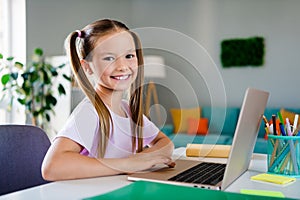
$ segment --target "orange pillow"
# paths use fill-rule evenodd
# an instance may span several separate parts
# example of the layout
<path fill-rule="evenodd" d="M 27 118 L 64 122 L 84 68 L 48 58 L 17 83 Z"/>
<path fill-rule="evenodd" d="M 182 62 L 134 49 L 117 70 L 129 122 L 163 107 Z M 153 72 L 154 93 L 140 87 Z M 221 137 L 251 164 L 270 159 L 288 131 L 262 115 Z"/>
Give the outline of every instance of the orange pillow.
<path fill-rule="evenodd" d="M 208 133 L 208 119 L 206 118 L 202 118 L 198 119 L 194 118 L 189 118 L 188 121 L 188 129 L 187 133 L 193 135 L 191 134 L 207 135 Z"/>
<path fill-rule="evenodd" d="M 174 133 L 183 132 L 183 133 L 185 132 L 186 133 L 188 129 L 188 119 L 191 118 L 198 118 L 199 120 L 201 111 L 200 107 L 196 107 L 198 108 L 184 109 L 170 109 L 170 112 L 172 117 L 174 128 Z"/>

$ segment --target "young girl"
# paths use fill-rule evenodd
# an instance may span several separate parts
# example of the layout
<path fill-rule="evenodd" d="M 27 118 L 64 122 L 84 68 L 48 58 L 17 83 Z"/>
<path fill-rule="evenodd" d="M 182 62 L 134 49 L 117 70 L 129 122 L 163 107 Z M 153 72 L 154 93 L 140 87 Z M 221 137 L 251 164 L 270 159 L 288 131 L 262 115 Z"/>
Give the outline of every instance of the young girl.
<path fill-rule="evenodd" d="M 113 20 L 105 19 L 93 22 L 81 30 L 73 32 L 68 36 L 66 46 L 73 72 L 79 85 L 87 97 L 75 109 L 63 129 L 59 132 L 48 151 L 42 165 L 42 173 L 45 180 L 57 180 L 83 178 L 112 175 L 136 172 L 148 169 L 157 164 L 175 165 L 170 158 L 174 147 L 172 142 L 150 121 L 143 114 L 143 59 L 141 45 L 137 35 L 132 32 L 123 24 Z M 129 90 L 130 97 L 129 103 L 123 99 L 125 92 Z M 95 86 L 90 82 L 88 76 L 93 76 L 95 80 Z"/>

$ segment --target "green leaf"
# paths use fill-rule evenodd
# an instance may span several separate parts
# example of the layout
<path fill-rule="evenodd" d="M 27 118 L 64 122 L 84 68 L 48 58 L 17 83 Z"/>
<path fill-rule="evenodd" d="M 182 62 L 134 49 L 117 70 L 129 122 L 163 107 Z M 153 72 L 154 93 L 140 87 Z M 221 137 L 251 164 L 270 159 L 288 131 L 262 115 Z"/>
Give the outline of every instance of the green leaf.
<path fill-rule="evenodd" d="M 45 116 L 47 121 L 49 122 L 50 120 L 50 115 L 46 113 Z"/>
<path fill-rule="evenodd" d="M 43 54 L 43 50 L 40 48 L 36 48 L 34 51 L 35 54 L 39 56 L 42 56 Z"/>
<path fill-rule="evenodd" d="M 51 103 L 54 107 L 57 103 L 57 101 L 55 97 L 50 94 L 45 97 L 46 99 L 46 103 L 47 105 L 51 105 Z"/>
<path fill-rule="evenodd" d="M 39 96 L 35 96 L 35 101 L 37 102 L 41 102 L 41 97 Z"/>
<path fill-rule="evenodd" d="M 25 104 L 25 105 L 30 112 L 32 112 L 32 107 L 31 109 L 32 101 L 33 100 L 30 100 L 26 102 L 26 101 L 24 98 Z"/>
<path fill-rule="evenodd" d="M 63 74 L 63 77 L 67 80 L 71 82 L 71 77 L 70 77 L 65 74 Z"/>
<path fill-rule="evenodd" d="M 44 84 L 50 84 L 51 83 L 51 79 L 48 75 L 48 73 L 44 70 L 42 70 L 44 82 Z"/>
<path fill-rule="evenodd" d="M 51 104 L 47 105 L 43 107 L 45 111 L 46 110 L 51 110 L 51 105 L 49 105 Z"/>
<path fill-rule="evenodd" d="M 3 59 L 3 56 L 0 52 L 0 59 Z"/>
<path fill-rule="evenodd" d="M 12 57 L 9 57 L 5 60 L 10 61 L 11 61 L 15 58 L 11 56 Z"/>
<path fill-rule="evenodd" d="M 37 73 L 33 72 L 30 74 L 30 80 L 29 78 L 30 82 L 30 83 L 34 83 L 35 81 L 39 79 L 39 77 Z"/>
<path fill-rule="evenodd" d="M 66 92 L 62 84 L 59 84 L 58 89 L 59 95 L 60 95 L 64 94 L 65 96 Z"/>
<path fill-rule="evenodd" d="M 11 77 L 15 80 L 19 79 L 18 78 L 18 72 L 13 72 L 15 73 L 11 73 Z"/>
<path fill-rule="evenodd" d="M 34 111 L 33 114 L 34 117 L 36 117 L 40 114 L 39 113 L 38 111 Z"/>
<path fill-rule="evenodd" d="M 17 67 L 19 69 L 23 69 L 24 64 L 23 66 L 23 64 L 19 62 L 15 62 L 15 67 Z"/>
<path fill-rule="evenodd" d="M 56 68 L 61 68 L 65 67 L 66 64 L 65 63 L 60 65 Z"/>
<path fill-rule="evenodd" d="M 30 96 L 31 94 L 32 89 L 31 89 L 30 85 L 26 84 L 29 82 L 25 82 L 22 84 L 22 88 L 24 92 L 24 93 L 26 96 Z"/>
<path fill-rule="evenodd" d="M 1 79 L 2 84 L 5 85 L 9 82 L 10 78 L 10 74 L 4 74 Z"/>
<path fill-rule="evenodd" d="M 25 99 L 18 98 L 17 100 L 20 104 L 25 105 L 26 101 Z"/>
<path fill-rule="evenodd" d="M 28 72 L 26 72 L 21 75 L 23 77 L 24 81 L 28 80 L 29 78 L 30 73 Z"/>
<path fill-rule="evenodd" d="M 52 68 L 51 71 L 52 76 L 58 76 L 58 73 L 56 69 L 54 68 Z"/>

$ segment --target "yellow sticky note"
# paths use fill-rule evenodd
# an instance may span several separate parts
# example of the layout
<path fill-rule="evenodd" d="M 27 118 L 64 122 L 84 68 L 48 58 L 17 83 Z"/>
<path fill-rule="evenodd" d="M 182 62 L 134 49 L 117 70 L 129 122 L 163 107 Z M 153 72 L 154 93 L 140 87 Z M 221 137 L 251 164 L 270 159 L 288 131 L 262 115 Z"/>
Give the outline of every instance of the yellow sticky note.
<path fill-rule="evenodd" d="M 244 194 L 255 195 L 263 196 L 278 197 L 285 197 L 283 193 L 281 192 L 276 191 L 260 190 L 254 190 L 242 189 L 241 188 L 240 193 Z"/>
<path fill-rule="evenodd" d="M 251 180 L 256 180 L 260 181 L 269 182 L 277 184 L 286 184 L 292 182 L 296 180 L 296 178 L 284 176 L 271 174 L 263 173 L 264 174 L 259 174 L 251 177 Z"/>

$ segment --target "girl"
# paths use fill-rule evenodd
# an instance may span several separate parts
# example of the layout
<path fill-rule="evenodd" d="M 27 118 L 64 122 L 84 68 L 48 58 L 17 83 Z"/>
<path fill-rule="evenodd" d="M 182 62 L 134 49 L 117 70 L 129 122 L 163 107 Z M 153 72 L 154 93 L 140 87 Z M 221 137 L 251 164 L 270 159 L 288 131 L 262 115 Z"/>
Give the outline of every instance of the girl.
<path fill-rule="evenodd" d="M 62 130 L 57 135 L 46 155 L 42 165 L 42 174 L 45 180 L 57 180 L 83 178 L 112 175 L 136 172 L 148 169 L 158 164 L 174 165 L 171 159 L 174 144 L 151 122 L 143 114 L 143 61 L 141 45 L 137 35 L 132 32 L 123 24 L 113 20 L 106 19 L 93 22 L 80 31 L 71 32 L 66 41 L 66 49 L 69 57 L 72 70 L 79 85 L 87 97 L 75 109 Z M 123 100 L 124 93 L 130 88 L 130 96 L 129 103 Z M 96 79 L 94 87 L 87 76 L 92 76 Z"/>

